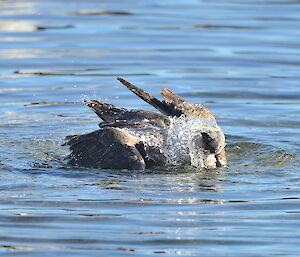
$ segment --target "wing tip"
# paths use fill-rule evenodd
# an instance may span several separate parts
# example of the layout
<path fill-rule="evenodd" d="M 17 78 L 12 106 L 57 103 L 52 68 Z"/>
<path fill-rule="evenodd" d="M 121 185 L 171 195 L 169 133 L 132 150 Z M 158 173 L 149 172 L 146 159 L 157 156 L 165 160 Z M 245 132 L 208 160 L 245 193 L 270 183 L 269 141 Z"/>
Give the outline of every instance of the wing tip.
<path fill-rule="evenodd" d="M 138 88 L 132 84 L 128 81 L 120 77 L 117 77 L 117 79 L 119 82 L 125 86 L 134 93 L 138 95 L 138 96 L 142 98 L 144 96 L 142 95 L 147 95 L 147 93 L 146 93 L 139 88 Z"/>

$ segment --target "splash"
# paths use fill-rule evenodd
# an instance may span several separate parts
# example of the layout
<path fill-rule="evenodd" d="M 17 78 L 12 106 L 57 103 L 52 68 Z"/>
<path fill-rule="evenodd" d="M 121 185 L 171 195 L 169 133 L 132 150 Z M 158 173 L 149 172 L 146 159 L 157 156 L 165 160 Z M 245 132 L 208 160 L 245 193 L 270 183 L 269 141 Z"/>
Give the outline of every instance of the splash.
<path fill-rule="evenodd" d="M 136 137 L 137 137 L 143 142 L 152 147 L 154 147 L 161 148 L 166 137 L 166 130 L 161 128 L 155 127 L 151 125 L 146 127 L 140 128 L 125 128 L 124 130 L 128 132 L 130 134 Z"/>
<path fill-rule="evenodd" d="M 199 168 L 216 167 L 216 160 L 215 155 L 204 149 L 205 145 L 204 139 L 202 133 L 206 133 L 216 140 L 217 150 L 225 147 L 225 137 L 221 129 L 217 124 L 217 123 L 209 119 L 180 116 L 179 118 L 176 117 L 170 118 L 170 126 L 165 129 L 151 126 L 140 128 L 125 128 L 124 130 L 130 134 L 137 137 L 149 146 L 158 148 L 162 154 L 166 157 L 167 165 L 178 166 L 187 164 Z"/>
<path fill-rule="evenodd" d="M 171 118 L 171 122 L 161 149 L 162 153 L 166 156 L 168 164 L 173 165 L 189 164 L 195 167 L 203 168 L 204 167 L 214 167 L 216 162 L 215 155 L 207 151 L 203 148 L 204 140 L 202 133 L 206 133 L 212 136 L 217 141 L 217 149 L 224 148 L 225 144 L 225 137 L 221 129 L 217 124 L 217 123 L 211 120 L 202 118 L 193 118 L 182 116 Z"/>

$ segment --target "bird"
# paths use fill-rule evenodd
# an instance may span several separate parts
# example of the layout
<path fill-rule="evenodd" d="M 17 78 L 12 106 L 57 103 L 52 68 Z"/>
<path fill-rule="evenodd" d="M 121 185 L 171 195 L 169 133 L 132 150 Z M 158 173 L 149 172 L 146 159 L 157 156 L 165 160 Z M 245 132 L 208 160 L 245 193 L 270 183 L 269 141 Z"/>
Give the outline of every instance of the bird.
<path fill-rule="evenodd" d="M 158 167 L 170 167 L 191 166 L 200 169 L 211 169 L 226 166 L 227 162 L 225 150 L 225 136 L 214 115 L 203 105 L 189 102 L 166 88 L 161 89 L 162 101 L 122 78 L 118 77 L 119 82 L 140 98 L 155 108 L 158 112 L 136 109 L 126 109 L 98 100 L 84 100 L 85 104 L 100 118 L 99 129 L 85 134 L 67 136 L 63 145 L 69 146 L 70 153 L 66 158 L 68 165 L 99 169 L 136 170 L 154 169 Z"/>

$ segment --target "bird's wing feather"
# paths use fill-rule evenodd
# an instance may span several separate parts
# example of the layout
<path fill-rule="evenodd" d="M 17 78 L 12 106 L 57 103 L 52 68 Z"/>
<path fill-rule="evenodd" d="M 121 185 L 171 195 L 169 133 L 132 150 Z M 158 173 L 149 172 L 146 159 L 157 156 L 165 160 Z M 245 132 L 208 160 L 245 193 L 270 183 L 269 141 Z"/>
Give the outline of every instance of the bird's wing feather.
<path fill-rule="evenodd" d="M 118 78 L 119 81 L 135 94 L 158 110 L 162 113 L 168 116 L 174 116 L 178 117 L 184 115 L 188 117 L 203 118 L 207 118 L 215 121 L 214 115 L 205 107 L 201 105 L 191 103 L 185 100 L 174 93 L 170 90 L 165 88 L 160 92 L 164 99 L 165 100 L 161 101 L 134 85 L 127 81 L 122 78 Z"/>
<path fill-rule="evenodd" d="M 88 106 L 104 121 L 99 124 L 100 127 L 144 127 L 150 125 L 157 126 L 163 128 L 169 126 L 169 118 L 166 116 L 158 113 L 142 110 L 130 110 L 123 108 L 119 108 L 111 104 L 106 103 L 96 100 L 86 100 L 85 102 L 87 106 Z"/>
<path fill-rule="evenodd" d="M 179 116 L 183 114 L 184 115 L 188 117 L 201 118 L 206 118 L 211 120 L 216 121 L 216 120 L 213 114 L 205 107 L 201 105 L 197 104 L 193 104 L 177 95 L 170 90 L 166 88 L 165 88 L 161 90 L 161 95 L 163 96 L 164 100 L 163 99 L 164 104 L 169 106 L 170 112 L 174 114 L 174 116 Z"/>
<path fill-rule="evenodd" d="M 166 115 L 169 115 L 168 108 L 168 106 L 167 106 L 162 102 L 148 93 L 146 92 L 134 85 L 122 78 L 118 77 L 117 79 L 132 92 L 146 102 L 151 105 L 162 113 Z"/>

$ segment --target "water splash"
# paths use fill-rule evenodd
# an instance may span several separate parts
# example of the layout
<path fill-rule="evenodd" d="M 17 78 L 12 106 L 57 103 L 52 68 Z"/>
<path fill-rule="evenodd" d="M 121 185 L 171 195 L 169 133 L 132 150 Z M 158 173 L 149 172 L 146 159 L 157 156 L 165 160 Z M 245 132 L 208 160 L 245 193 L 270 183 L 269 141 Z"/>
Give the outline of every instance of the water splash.
<path fill-rule="evenodd" d="M 216 159 L 215 154 L 205 149 L 205 140 L 203 137 L 203 133 L 208 135 L 215 140 L 217 152 L 225 147 L 225 137 L 221 129 L 216 122 L 208 119 L 200 118 L 194 118 L 181 116 L 178 118 L 176 117 L 170 118 L 170 126 L 165 129 L 152 126 L 141 128 L 126 128 L 125 130 L 130 134 L 137 137 L 147 145 L 153 147 L 158 148 L 160 151 L 166 158 L 167 165 L 177 166 L 184 165 L 191 165 L 198 168 L 203 168 L 216 167 Z"/>
<path fill-rule="evenodd" d="M 145 143 L 149 146 L 154 147 L 161 148 L 166 137 L 166 129 L 164 129 L 152 126 L 152 125 L 147 126 L 149 127 L 137 128 L 125 128 L 124 130 L 128 132 L 130 134 L 134 136 L 139 138 L 141 141 Z"/>
<path fill-rule="evenodd" d="M 189 164 L 195 167 L 201 168 L 206 167 L 215 167 L 216 159 L 214 154 L 206 150 L 204 146 L 205 144 L 203 136 L 204 132 L 216 140 L 218 150 L 225 147 L 225 136 L 218 124 L 212 120 L 201 118 L 194 118 L 182 116 L 178 118 L 171 118 L 171 122 L 167 132 L 166 138 L 162 147 L 161 152 L 166 156 L 168 164 L 173 165 Z"/>

